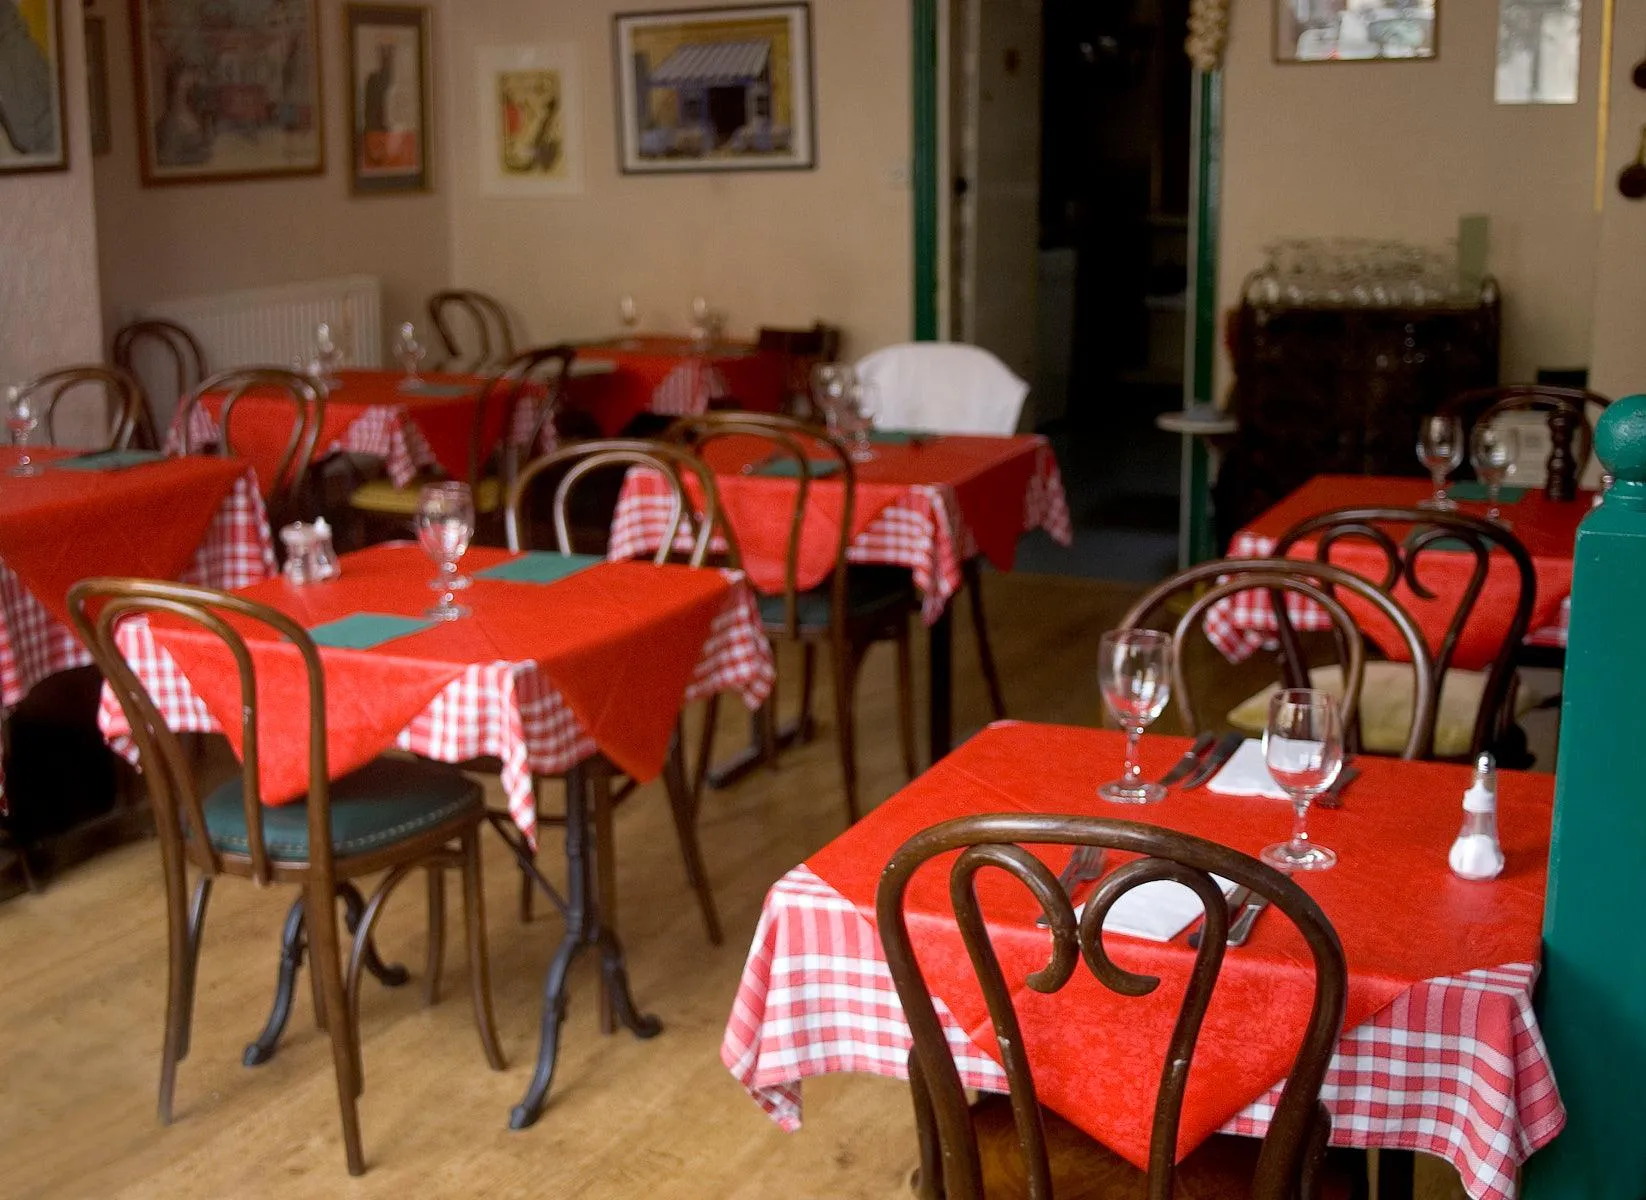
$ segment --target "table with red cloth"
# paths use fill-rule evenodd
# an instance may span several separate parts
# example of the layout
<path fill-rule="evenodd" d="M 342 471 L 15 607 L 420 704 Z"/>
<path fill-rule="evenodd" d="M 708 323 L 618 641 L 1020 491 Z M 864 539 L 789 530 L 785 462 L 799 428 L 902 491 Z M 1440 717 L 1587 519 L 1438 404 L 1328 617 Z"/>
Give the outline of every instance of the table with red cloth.
<path fill-rule="evenodd" d="M 1537 580 L 1527 645 L 1565 647 L 1577 528 L 1591 508 L 1592 494 L 1582 492 L 1574 502 L 1551 502 L 1541 491 L 1527 490 L 1517 502 L 1501 504 L 1501 512 L 1531 557 Z M 1283 533 L 1310 516 L 1345 507 L 1413 507 L 1434 493 L 1426 480 L 1392 477 L 1318 475 L 1235 534 L 1229 546 L 1229 558 L 1269 558 Z M 1394 595 L 1421 626 L 1432 649 L 1437 648 L 1467 586 L 1476 559 L 1469 550 L 1426 549 L 1419 561 L 1419 578 L 1437 597 L 1429 601 L 1415 596 L 1403 580 Z M 1454 662 L 1466 669 L 1480 669 L 1494 657 L 1518 597 L 1519 575 L 1506 555 L 1494 554 L 1484 589 L 1460 642 Z M 1241 661 L 1273 641 L 1277 631 L 1268 593 L 1250 590 L 1216 603 L 1206 614 L 1207 638 L 1231 661 Z M 1385 577 L 1388 563 L 1382 551 L 1364 539 L 1346 538 L 1335 542 L 1329 559 L 1378 583 Z M 1297 629 L 1329 630 L 1330 620 L 1317 604 L 1300 597 L 1287 597 L 1288 614 Z M 1387 655 L 1400 656 L 1402 645 L 1378 619 L 1367 623 L 1367 631 Z M 1312 537 L 1294 547 L 1289 557 L 1315 559 L 1316 543 Z M 1464 513 L 1484 517 L 1487 505 L 1465 500 L 1458 507 Z"/>
<path fill-rule="evenodd" d="M 1553 777 L 1500 772 L 1500 832 L 1508 867 L 1496 882 L 1466 883 L 1446 868 L 1469 768 L 1363 756 L 1341 810 L 1311 813 L 1311 834 L 1341 856 L 1336 869 L 1294 877 L 1318 901 L 1340 935 L 1350 976 L 1346 1020 L 1322 1093 L 1336 1145 L 1424 1151 L 1451 1162 L 1476 1200 L 1512 1198 L 1518 1165 L 1560 1131 L 1566 1119 L 1533 1010 L 1552 808 Z M 799 1127 L 803 1079 L 842 1070 L 906 1079 L 911 1038 L 875 927 L 874 893 L 882 868 L 908 837 L 947 818 L 992 812 L 1039 812 L 1133 819 L 1213 839 L 1250 854 L 1287 834 L 1292 815 L 1286 802 L 1177 789 L 1147 812 L 1104 804 L 1095 789 L 1122 764 L 1123 736 L 1105 731 L 1003 722 L 994 724 L 776 884 L 766 900 L 723 1040 L 722 1061 L 782 1128 Z M 1183 936 L 1162 944 L 1110 933 L 1104 943 L 1121 967 L 1160 976 L 1164 984 L 1148 998 L 1126 998 L 1107 991 L 1082 966 L 1059 994 L 1013 990 L 1041 1102 L 1135 1163 L 1144 1163 L 1160 1069 L 1193 956 Z M 1225 960 L 1191 1069 L 1178 1151 L 1181 1156 L 1214 1131 L 1260 1137 L 1268 1127 L 1312 997 L 1313 969 L 1302 935 L 1273 909 Z M 946 857 L 915 876 L 909 896 L 910 929 L 964 1084 L 980 1090 L 1007 1090 L 996 1043 L 948 904 Z M 1008 981 L 1043 967 L 1050 946 L 1034 898 L 1002 872 L 983 872 L 976 883 Z M 1141 747 L 1144 772 L 1158 778 L 1188 746 L 1186 739 L 1150 736 Z M 1054 872 L 1066 864 L 1069 847 L 1038 850 Z"/>
<path fill-rule="evenodd" d="M 785 357 L 745 343 L 718 343 L 704 350 L 685 337 L 649 335 L 585 344 L 578 351 L 615 363 L 616 370 L 599 378 L 580 380 L 568 403 L 592 417 L 605 437 L 619 434 L 637 415 L 647 412 L 671 416 L 696 415 L 706 411 L 712 401 L 731 397 L 745 410 L 779 412 L 786 398 L 787 368 Z"/>

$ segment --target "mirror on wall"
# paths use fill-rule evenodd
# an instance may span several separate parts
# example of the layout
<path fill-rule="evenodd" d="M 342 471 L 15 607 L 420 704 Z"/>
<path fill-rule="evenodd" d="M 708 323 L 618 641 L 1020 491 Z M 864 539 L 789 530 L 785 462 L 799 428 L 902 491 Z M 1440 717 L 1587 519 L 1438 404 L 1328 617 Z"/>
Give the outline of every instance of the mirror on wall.
<path fill-rule="evenodd" d="M 1572 104 L 1578 101 L 1581 33 L 1581 0 L 1500 0 L 1495 98 L 1499 104 Z"/>

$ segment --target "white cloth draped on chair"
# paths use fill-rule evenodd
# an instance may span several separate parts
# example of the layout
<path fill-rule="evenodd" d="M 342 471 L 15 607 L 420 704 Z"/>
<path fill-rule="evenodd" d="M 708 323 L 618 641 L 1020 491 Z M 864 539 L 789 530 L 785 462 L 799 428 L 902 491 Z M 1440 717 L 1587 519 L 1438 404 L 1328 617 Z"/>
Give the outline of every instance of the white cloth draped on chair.
<path fill-rule="evenodd" d="M 930 342 L 895 345 L 877 350 L 858 361 L 855 370 L 861 384 L 873 394 L 875 424 L 884 428 L 928 430 L 934 432 L 1005 435 L 1015 432 L 1030 387 L 992 353 L 967 344 Z"/>

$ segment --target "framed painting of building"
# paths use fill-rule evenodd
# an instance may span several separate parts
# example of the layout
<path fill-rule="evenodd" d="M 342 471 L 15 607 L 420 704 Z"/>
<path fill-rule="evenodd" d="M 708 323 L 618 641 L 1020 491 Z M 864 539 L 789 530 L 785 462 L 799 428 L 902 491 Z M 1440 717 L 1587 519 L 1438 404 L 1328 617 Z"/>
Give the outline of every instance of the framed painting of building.
<path fill-rule="evenodd" d="M 64 115 L 63 63 L 59 0 L 3 0 L 0 4 L 0 48 L 5 52 L 0 61 L 0 174 L 67 169 L 68 163 Z"/>
<path fill-rule="evenodd" d="M 807 169 L 816 166 L 815 123 L 810 6 L 807 2 L 620 14 L 613 19 L 620 169 L 625 173 Z"/>
<path fill-rule="evenodd" d="M 348 62 L 348 99 L 351 158 L 349 174 L 350 189 L 358 196 L 426 191 L 430 188 L 428 34 L 429 10 L 424 6 L 345 4 L 345 50 Z"/>
<path fill-rule="evenodd" d="M 576 44 L 553 44 L 482 47 L 477 50 L 478 110 L 481 122 L 476 141 L 481 153 L 480 192 L 493 197 L 566 196 L 583 193 L 582 88 Z"/>
<path fill-rule="evenodd" d="M 315 174 L 324 172 L 324 141 L 316 0 L 130 0 L 142 179 L 149 186 Z"/>
<path fill-rule="evenodd" d="M 1437 52 L 1437 0 L 1275 0 L 1274 55 L 1277 62 L 1310 63 L 1435 59 Z"/>

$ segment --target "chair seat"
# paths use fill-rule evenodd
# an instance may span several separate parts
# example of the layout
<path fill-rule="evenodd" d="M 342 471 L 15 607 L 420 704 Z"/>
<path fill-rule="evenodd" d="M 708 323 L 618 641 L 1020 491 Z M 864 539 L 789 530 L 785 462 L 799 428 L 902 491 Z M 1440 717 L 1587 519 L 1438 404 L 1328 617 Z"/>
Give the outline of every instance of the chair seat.
<path fill-rule="evenodd" d="M 370 512 L 410 517 L 416 514 L 422 482 L 415 482 L 404 487 L 397 487 L 385 478 L 363 484 L 351 493 L 348 503 L 353 508 Z M 500 507 L 502 492 L 500 481 L 494 477 L 482 480 L 473 490 L 476 512 L 481 513 L 492 513 Z"/>
<path fill-rule="evenodd" d="M 916 607 L 918 600 L 909 570 L 893 567 L 850 567 L 847 572 L 847 618 L 864 618 L 902 607 Z M 799 594 L 797 607 L 799 626 L 806 630 L 825 629 L 829 626 L 833 592 L 828 585 Z M 787 618 L 786 601 L 784 594 L 768 595 L 757 596 L 759 611 L 764 625 L 771 629 L 784 629 Z"/>
<path fill-rule="evenodd" d="M 1363 750 L 1372 753 L 1398 755 L 1405 747 L 1412 716 L 1414 690 L 1412 670 L 1409 663 L 1368 661 L 1359 709 Z M 1440 691 L 1435 732 L 1434 755 L 1440 759 L 1468 756 L 1487 677 L 1485 672 L 1453 668 L 1446 673 Z M 1259 736 L 1266 725 L 1270 697 L 1278 690 L 1278 684 L 1264 689 L 1229 711 L 1228 722 L 1236 729 Z M 1341 698 L 1344 691 L 1340 666 L 1315 667 L 1310 673 L 1311 686 Z M 1524 680 L 1514 692 L 1514 718 L 1519 718 L 1549 697 L 1541 690 Z"/>
<path fill-rule="evenodd" d="M 381 758 L 330 784 L 333 851 L 340 858 L 382 850 L 469 815 L 479 816 L 485 809 L 480 785 L 454 768 L 417 760 Z M 244 854 L 248 852 L 242 778 L 237 775 L 204 798 L 204 813 L 211 846 L 221 853 Z M 309 859 L 308 804 L 294 803 L 263 809 L 263 836 L 269 857 L 274 862 L 303 863 Z"/>

